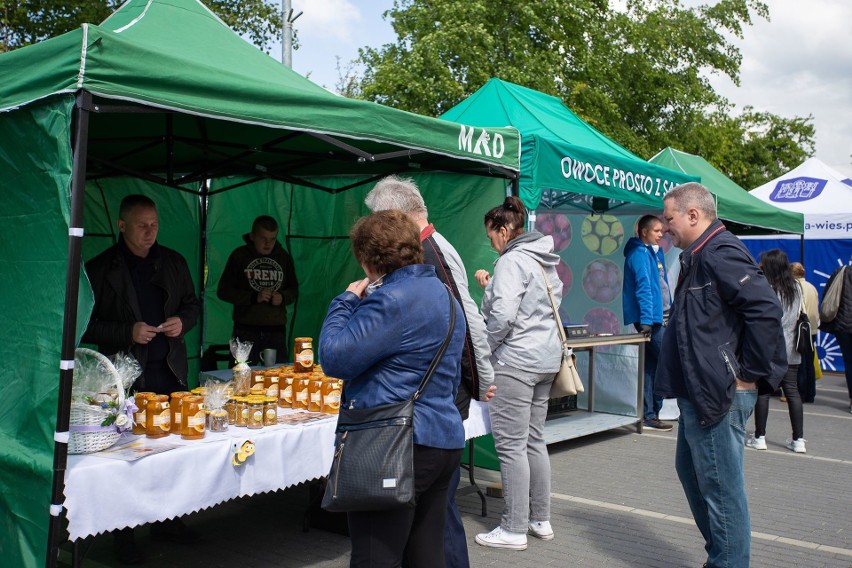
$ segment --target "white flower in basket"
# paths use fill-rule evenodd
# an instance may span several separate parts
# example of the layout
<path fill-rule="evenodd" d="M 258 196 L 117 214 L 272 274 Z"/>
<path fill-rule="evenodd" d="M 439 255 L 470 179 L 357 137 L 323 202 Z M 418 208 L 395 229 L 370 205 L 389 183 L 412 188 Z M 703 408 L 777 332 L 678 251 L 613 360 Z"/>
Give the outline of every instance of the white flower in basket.
<path fill-rule="evenodd" d="M 69 454 L 93 453 L 108 448 L 117 442 L 122 432 L 131 428 L 133 423 L 133 414 L 137 409 L 134 398 L 127 397 L 126 389 L 139 373 L 139 365 L 134 361 L 122 363 L 123 373 L 119 371 L 111 361 L 101 354 L 90 349 L 78 348 L 75 352 L 75 374 L 70 413 L 70 434 L 68 450 Z"/>

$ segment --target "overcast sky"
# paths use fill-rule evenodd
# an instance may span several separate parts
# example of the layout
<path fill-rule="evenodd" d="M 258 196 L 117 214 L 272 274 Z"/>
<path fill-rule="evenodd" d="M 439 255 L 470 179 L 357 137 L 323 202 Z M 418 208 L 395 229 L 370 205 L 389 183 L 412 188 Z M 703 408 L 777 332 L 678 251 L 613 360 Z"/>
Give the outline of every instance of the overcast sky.
<path fill-rule="evenodd" d="M 769 6 L 771 22 L 757 18 L 754 26 L 744 29 L 744 40 L 734 39 L 742 52 L 741 84 L 738 88 L 728 79 L 712 78 L 715 88 L 740 108 L 746 105 L 786 117 L 813 115 L 816 129 L 816 157 L 847 176 L 852 177 L 852 39 L 849 25 L 852 20 L 852 0 L 765 0 Z M 389 21 L 382 20 L 382 14 L 393 6 L 393 0 L 292 0 L 294 11 L 303 13 L 296 22 L 301 46 L 292 56 L 294 69 L 319 84 L 334 89 L 338 77 L 336 56 L 344 63 L 356 58 L 358 47 L 377 47 L 396 40 Z M 272 54 L 280 58 L 280 49 Z"/>

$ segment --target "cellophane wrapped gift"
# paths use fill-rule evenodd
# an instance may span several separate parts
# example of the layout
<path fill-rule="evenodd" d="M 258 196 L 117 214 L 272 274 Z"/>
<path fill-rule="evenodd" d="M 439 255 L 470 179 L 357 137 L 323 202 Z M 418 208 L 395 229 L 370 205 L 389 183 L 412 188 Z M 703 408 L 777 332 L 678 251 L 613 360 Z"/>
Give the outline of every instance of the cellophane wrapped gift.
<path fill-rule="evenodd" d="M 237 337 L 230 339 L 230 351 L 237 364 L 233 368 L 233 391 L 236 396 L 244 396 L 248 394 L 250 389 L 251 369 L 247 362 L 254 342 L 249 341 L 241 342 Z"/>
<path fill-rule="evenodd" d="M 209 411 L 209 427 L 210 431 L 217 432 L 226 431 L 228 428 L 228 415 L 225 409 L 225 405 L 232 393 L 232 383 L 209 380 L 204 385 L 207 389 L 205 397 L 205 406 Z"/>

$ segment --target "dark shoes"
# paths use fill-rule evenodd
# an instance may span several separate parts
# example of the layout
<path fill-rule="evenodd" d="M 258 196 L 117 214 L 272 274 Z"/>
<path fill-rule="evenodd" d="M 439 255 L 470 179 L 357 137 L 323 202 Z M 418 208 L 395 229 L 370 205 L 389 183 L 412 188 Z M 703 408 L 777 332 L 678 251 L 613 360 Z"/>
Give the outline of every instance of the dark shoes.
<path fill-rule="evenodd" d="M 113 532 L 114 538 L 113 546 L 116 560 L 122 564 L 129 565 L 134 565 L 142 562 L 143 558 L 135 543 L 134 532 L 134 528 L 125 528 Z"/>
<path fill-rule="evenodd" d="M 643 427 L 644 428 L 661 431 L 668 432 L 673 430 L 673 426 L 665 423 L 656 418 L 648 420 L 644 420 Z"/>
<path fill-rule="evenodd" d="M 199 533 L 186 526 L 179 518 L 158 522 L 152 523 L 150 527 L 150 535 L 152 540 L 159 541 L 167 541 L 182 544 L 191 544 L 196 542 L 202 537 Z"/>

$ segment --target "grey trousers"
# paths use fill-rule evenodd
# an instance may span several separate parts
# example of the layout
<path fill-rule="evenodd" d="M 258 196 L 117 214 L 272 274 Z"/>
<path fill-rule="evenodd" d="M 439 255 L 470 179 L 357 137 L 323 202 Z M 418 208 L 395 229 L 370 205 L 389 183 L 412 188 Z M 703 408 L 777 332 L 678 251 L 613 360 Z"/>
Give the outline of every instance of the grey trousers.
<path fill-rule="evenodd" d="M 495 396 L 488 404 L 493 436 L 500 464 L 505 505 L 501 520 L 501 527 L 509 532 L 526 533 L 530 522 L 550 521 L 550 503 L 551 471 L 549 457 L 544 439 L 544 430 L 550 387 L 556 373 L 538 373 L 523 371 L 499 363 L 494 365 L 496 391 Z"/>

